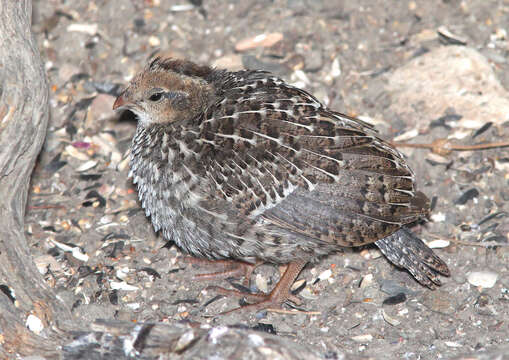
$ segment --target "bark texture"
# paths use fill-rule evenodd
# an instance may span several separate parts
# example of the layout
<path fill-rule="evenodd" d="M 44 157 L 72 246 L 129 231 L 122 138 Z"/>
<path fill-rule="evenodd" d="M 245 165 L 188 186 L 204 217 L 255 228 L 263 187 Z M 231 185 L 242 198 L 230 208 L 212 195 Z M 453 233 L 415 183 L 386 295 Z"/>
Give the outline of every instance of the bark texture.
<path fill-rule="evenodd" d="M 50 357 L 57 356 L 55 344 L 59 335 L 57 319 L 62 320 L 70 319 L 70 311 L 52 293 L 35 267 L 24 234 L 24 217 L 31 172 L 45 137 L 48 120 L 48 86 L 43 66 L 31 29 L 31 1 L 0 1 L 0 290 L 0 357 L 16 353 L 23 355 L 40 354 Z M 40 319 L 46 329 L 39 336 L 25 327 L 26 320 L 30 314 Z"/>

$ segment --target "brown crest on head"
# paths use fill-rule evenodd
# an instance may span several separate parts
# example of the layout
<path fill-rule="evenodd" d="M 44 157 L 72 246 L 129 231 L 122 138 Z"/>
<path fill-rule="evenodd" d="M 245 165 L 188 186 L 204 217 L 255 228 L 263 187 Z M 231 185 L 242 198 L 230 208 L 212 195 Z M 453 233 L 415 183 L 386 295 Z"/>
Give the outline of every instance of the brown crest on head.
<path fill-rule="evenodd" d="M 192 77 L 196 77 L 200 78 L 205 79 L 214 71 L 211 67 L 198 65 L 189 61 L 180 59 L 168 58 L 164 58 L 157 56 L 148 64 L 147 69 L 149 71 L 171 71 L 183 75 Z"/>

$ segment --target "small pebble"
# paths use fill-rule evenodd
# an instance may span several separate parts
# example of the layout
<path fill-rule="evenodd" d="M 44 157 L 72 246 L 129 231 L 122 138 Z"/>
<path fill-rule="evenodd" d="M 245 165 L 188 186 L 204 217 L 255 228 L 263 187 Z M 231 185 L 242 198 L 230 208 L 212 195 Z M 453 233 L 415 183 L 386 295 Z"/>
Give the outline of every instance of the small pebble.
<path fill-rule="evenodd" d="M 450 293 L 444 290 L 436 289 L 438 290 L 425 292 L 420 298 L 420 302 L 430 310 L 436 312 L 450 315 L 455 313 L 457 305 L 457 299 L 453 297 Z"/>
<path fill-rule="evenodd" d="M 42 322 L 39 318 L 34 315 L 30 314 L 27 318 L 26 323 L 27 328 L 33 332 L 37 334 L 40 334 L 44 328 L 44 326 Z"/>
<path fill-rule="evenodd" d="M 399 293 L 397 294 L 389 297 L 383 300 L 383 305 L 394 305 L 405 302 L 407 298 L 405 294 L 406 293 Z"/>
<path fill-rule="evenodd" d="M 181 336 L 178 340 L 173 349 L 176 353 L 180 353 L 181 352 L 188 347 L 191 343 L 195 341 L 195 335 L 193 330 L 190 330 Z"/>
<path fill-rule="evenodd" d="M 315 72 L 321 69 L 323 65 L 323 57 L 321 51 L 315 50 L 317 51 L 313 51 L 313 50 L 308 53 L 306 53 L 305 61 L 305 65 L 304 69 L 309 72 Z"/>
<path fill-rule="evenodd" d="M 269 292 L 268 291 L 267 279 L 263 276 L 260 274 L 256 274 L 255 281 L 256 285 L 258 289 L 259 290 L 265 293 Z"/>
<path fill-rule="evenodd" d="M 478 197 L 479 195 L 479 191 L 475 188 L 471 188 L 463 193 L 459 198 L 454 201 L 454 204 L 459 205 L 463 205 L 467 203 L 468 201 Z"/>
<path fill-rule="evenodd" d="M 398 284 L 397 281 L 384 279 L 382 281 L 380 285 L 380 290 L 391 296 L 398 295 L 399 293 L 403 293 L 407 295 L 413 295 L 416 293 L 411 290 Z"/>
<path fill-rule="evenodd" d="M 153 47 L 159 47 L 161 43 L 160 39 L 158 37 L 154 36 L 150 36 L 148 40 L 149 45 Z"/>
<path fill-rule="evenodd" d="M 378 249 L 373 248 L 369 249 L 363 249 L 360 253 L 360 254 L 363 258 L 367 260 L 371 260 L 376 259 L 382 256 L 382 254 L 380 250 Z"/>
<path fill-rule="evenodd" d="M 487 270 L 483 270 L 479 271 L 474 271 L 469 273 L 467 279 L 470 284 L 474 286 L 479 286 L 485 288 L 492 288 L 495 284 L 498 278 L 498 274 L 494 272 Z"/>

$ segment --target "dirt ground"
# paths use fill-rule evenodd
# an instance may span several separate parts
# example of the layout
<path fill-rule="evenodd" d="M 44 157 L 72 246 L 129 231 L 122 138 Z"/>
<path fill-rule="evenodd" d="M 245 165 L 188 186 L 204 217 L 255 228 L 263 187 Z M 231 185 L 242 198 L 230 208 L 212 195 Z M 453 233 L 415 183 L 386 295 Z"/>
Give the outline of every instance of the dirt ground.
<path fill-rule="evenodd" d="M 128 113 L 119 118 L 110 110 L 116 95 L 132 76 L 144 66 L 148 57 L 156 51 L 206 64 L 232 68 L 256 68 L 268 70 L 311 92 L 335 110 L 373 121 L 383 136 L 389 139 L 420 129 L 408 141 L 423 144 L 454 132 L 454 122 L 462 117 L 462 109 L 453 106 L 439 118 L 422 111 L 419 102 L 410 105 L 413 113 L 399 109 L 395 98 L 386 86 L 392 74 L 407 63 L 434 50 L 456 43 L 477 50 L 485 57 L 501 84 L 509 90 L 508 37 L 509 1 L 474 0 L 390 1 L 261 0 L 222 1 L 218 0 L 170 1 L 159 0 L 73 1 L 34 1 L 34 29 L 45 61 L 51 89 L 51 119 L 46 143 L 34 175 L 25 226 L 36 264 L 54 290 L 84 322 L 102 318 L 169 323 L 184 321 L 252 327 L 287 337 L 316 351 L 324 359 L 339 359 L 345 354 L 355 357 L 422 359 L 449 358 L 464 354 L 494 350 L 509 346 L 509 152 L 508 148 L 453 153 L 443 157 L 433 157 L 424 148 L 404 151 L 419 180 L 419 188 L 434 199 L 434 220 L 413 229 L 448 263 L 453 276 L 443 279 L 443 286 L 434 291 L 421 287 L 407 272 L 396 269 L 373 247 L 344 251 L 305 269 L 300 276 L 302 306 L 297 313 L 262 312 L 255 314 L 238 312 L 220 317 L 215 314 L 238 306 L 238 299 L 219 297 L 204 288 L 211 283 L 192 281 L 193 275 L 210 271 L 210 267 L 192 263 L 174 246 L 154 233 L 136 199 L 136 192 L 129 179 L 126 152 L 137 123 Z M 468 131 L 460 143 L 468 144 L 509 140 L 509 118 L 503 121 L 487 125 L 491 119 L 479 119 L 479 128 Z M 268 290 L 280 275 L 276 267 L 265 265 L 259 268 L 251 283 L 252 290 Z M 231 287 L 228 281 L 216 281 L 212 284 Z"/>

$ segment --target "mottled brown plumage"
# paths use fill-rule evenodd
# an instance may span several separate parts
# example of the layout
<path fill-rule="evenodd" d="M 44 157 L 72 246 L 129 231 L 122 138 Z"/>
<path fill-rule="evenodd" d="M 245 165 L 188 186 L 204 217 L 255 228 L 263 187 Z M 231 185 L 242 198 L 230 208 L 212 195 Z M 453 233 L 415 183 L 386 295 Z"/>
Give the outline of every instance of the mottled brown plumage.
<path fill-rule="evenodd" d="M 427 197 L 414 189 L 414 175 L 399 152 L 377 136 L 370 125 L 327 108 L 307 92 L 289 85 L 266 71 L 249 71 L 230 72 L 197 65 L 187 61 L 157 58 L 135 77 L 115 103 L 114 108 L 132 110 L 139 119 L 131 149 L 130 174 L 138 189 L 140 200 L 156 231 L 162 231 L 163 237 L 173 240 L 184 251 L 194 256 L 212 259 L 230 259 L 253 263 L 259 261 L 291 265 L 269 302 L 260 305 L 279 305 L 289 298 L 288 289 L 304 265 L 341 248 L 375 243 L 391 262 L 409 270 L 419 282 L 429 287 L 441 284 L 436 273 L 450 274 L 446 264 L 404 226 L 426 216 L 429 210 Z"/>

